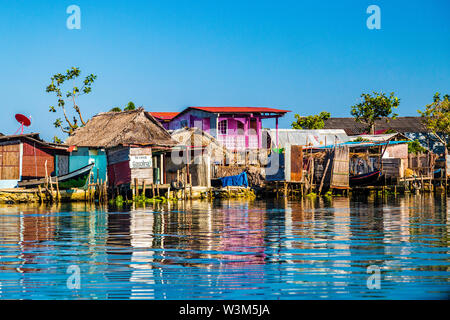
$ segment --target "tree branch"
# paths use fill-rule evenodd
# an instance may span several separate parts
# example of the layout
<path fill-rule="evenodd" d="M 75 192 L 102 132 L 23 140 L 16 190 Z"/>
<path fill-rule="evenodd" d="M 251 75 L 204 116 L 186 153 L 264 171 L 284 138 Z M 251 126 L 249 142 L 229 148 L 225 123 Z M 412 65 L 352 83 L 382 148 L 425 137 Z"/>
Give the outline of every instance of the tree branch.
<path fill-rule="evenodd" d="M 79 108 L 76 104 L 74 95 L 72 95 L 74 107 L 75 111 L 77 112 L 81 122 L 84 125 L 82 126 L 86 125 L 85 121 L 84 121 Z"/>

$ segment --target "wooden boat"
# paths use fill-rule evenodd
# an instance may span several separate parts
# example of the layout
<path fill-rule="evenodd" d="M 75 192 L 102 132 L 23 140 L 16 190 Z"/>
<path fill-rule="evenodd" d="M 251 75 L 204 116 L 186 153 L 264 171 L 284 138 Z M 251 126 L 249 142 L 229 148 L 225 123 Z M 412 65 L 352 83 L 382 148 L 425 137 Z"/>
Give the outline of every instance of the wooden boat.
<path fill-rule="evenodd" d="M 86 184 L 92 170 L 95 164 L 90 164 L 86 166 L 64 175 L 58 176 L 57 178 L 59 189 L 63 190 L 66 189 L 79 188 L 83 188 Z M 28 188 L 32 188 L 44 185 L 46 181 L 45 177 L 40 179 L 35 179 L 25 180 L 18 183 L 18 187 Z M 56 177 L 50 177 L 52 183 L 56 183 Z"/>
<path fill-rule="evenodd" d="M 349 177 L 349 181 L 350 187 L 360 186 L 364 186 L 377 185 L 379 181 L 380 181 L 382 176 L 382 172 L 380 170 L 376 170 L 371 172 L 363 174 L 355 175 Z"/>

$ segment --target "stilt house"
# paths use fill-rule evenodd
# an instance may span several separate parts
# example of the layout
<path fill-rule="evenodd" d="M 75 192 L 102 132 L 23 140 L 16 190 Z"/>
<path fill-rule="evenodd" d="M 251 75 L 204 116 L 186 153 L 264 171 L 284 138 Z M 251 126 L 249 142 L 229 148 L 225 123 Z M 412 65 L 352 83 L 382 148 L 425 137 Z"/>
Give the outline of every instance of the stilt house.
<path fill-rule="evenodd" d="M 161 184 L 165 183 L 164 164 L 164 154 L 169 151 L 175 144 L 170 135 L 158 121 L 149 113 L 142 108 L 132 111 L 100 113 L 89 120 L 85 126 L 76 130 L 66 143 L 71 146 L 102 149 L 106 149 L 107 161 L 108 183 L 110 187 L 126 186 L 132 183 L 137 179 L 139 184 L 143 183 L 150 184 Z"/>

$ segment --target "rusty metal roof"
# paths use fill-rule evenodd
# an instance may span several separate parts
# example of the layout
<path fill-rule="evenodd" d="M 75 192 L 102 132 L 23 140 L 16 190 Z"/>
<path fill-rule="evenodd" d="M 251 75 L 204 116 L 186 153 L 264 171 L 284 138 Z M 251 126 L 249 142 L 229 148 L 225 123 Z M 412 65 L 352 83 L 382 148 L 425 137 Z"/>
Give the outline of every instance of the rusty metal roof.
<path fill-rule="evenodd" d="M 375 128 L 376 132 L 386 131 L 391 129 L 401 133 L 412 132 L 424 133 L 428 133 L 430 131 L 423 125 L 421 117 L 398 117 L 395 119 L 391 119 L 388 123 L 384 120 L 377 120 L 375 123 Z M 324 129 L 343 129 L 349 135 L 357 135 L 365 133 L 367 125 L 363 123 L 356 122 L 354 118 L 346 117 L 341 118 L 329 118 L 325 123 Z"/>

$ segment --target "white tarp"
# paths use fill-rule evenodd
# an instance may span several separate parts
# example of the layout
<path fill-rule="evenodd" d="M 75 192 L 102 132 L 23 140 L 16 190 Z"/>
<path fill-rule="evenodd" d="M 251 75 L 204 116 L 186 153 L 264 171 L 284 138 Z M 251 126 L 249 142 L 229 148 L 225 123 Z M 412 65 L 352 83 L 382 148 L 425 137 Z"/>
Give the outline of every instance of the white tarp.
<path fill-rule="evenodd" d="M 352 136 L 350 140 L 353 141 L 359 138 L 361 138 L 369 141 L 378 142 L 382 142 L 387 141 L 399 134 L 397 133 L 394 133 L 390 134 L 383 134 L 371 135 L 367 134 L 363 135 Z"/>
<path fill-rule="evenodd" d="M 327 129 L 309 130 L 287 129 L 278 129 L 278 134 L 279 148 L 284 148 L 289 145 L 299 145 L 308 146 L 306 145 L 317 147 L 334 144 L 348 142 L 350 139 L 343 129 Z M 263 142 L 264 140 L 265 134 L 269 134 L 272 144 L 271 148 L 276 148 L 276 129 L 265 129 L 263 132 Z"/>

